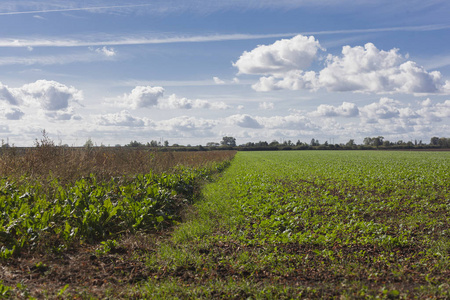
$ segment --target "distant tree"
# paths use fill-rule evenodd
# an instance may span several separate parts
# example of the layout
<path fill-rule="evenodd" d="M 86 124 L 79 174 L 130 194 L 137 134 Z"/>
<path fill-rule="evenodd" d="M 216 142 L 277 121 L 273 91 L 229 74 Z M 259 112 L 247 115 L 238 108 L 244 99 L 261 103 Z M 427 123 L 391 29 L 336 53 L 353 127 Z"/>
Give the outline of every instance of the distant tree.
<path fill-rule="evenodd" d="M 438 143 L 441 147 L 445 148 L 449 148 L 450 146 L 450 138 L 440 138 Z"/>
<path fill-rule="evenodd" d="M 363 141 L 363 144 L 367 146 L 371 145 L 372 143 L 372 138 L 370 137 L 365 137 Z"/>
<path fill-rule="evenodd" d="M 319 146 L 320 144 L 319 140 L 317 140 L 313 138 L 312 137 L 310 144 L 312 146 Z"/>
<path fill-rule="evenodd" d="M 279 144 L 280 143 L 276 140 L 274 140 L 268 145 L 271 146 L 278 146 Z"/>
<path fill-rule="evenodd" d="M 124 146 L 131 147 L 137 147 L 144 146 L 143 144 L 135 140 L 136 141 L 130 141 L 130 143 Z"/>
<path fill-rule="evenodd" d="M 149 146 L 152 147 L 158 147 L 158 142 L 155 140 L 151 140 Z"/>
<path fill-rule="evenodd" d="M 168 147 L 169 145 L 169 143 L 166 139 L 164 142 L 164 147 Z"/>
<path fill-rule="evenodd" d="M 216 142 L 209 142 L 205 145 L 208 147 L 215 147 L 220 146 L 220 144 Z"/>
<path fill-rule="evenodd" d="M 439 145 L 439 138 L 437 137 L 432 137 L 430 141 L 430 145 L 436 146 Z"/>
<path fill-rule="evenodd" d="M 385 138 L 381 136 L 377 136 L 379 137 L 374 138 L 374 146 L 378 147 L 379 146 L 383 144 L 383 139 Z"/>
<path fill-rule="evenodd" d="M 235 147 L 236 145 L 236 139 L 233 137 L 224 136 L 221 142 L 222 147 L 223 146 L 228 146 Z"/>
<path fill-rule="evenodd" d="M 3 138 L 1 141 L 1 147 L 4 148 L 9 148 L 10 147 L 9 142 L 8 140 L 5 144 L 5 142 Z"/>
<path fill-rule="evenodd" d="M 92 148 L 94 145 L 93 141 L 91 139 L 90 137 L 88 140 L 87 139 L 83 146 L 85 148 Z"/>
<path fill-rule="evenodd" d="M 350 139 L 346 144 L 346 146 L 351 147 L 355 146 L 356 144 L 355 145 L 354 139 Z"/>
<path fill-rule="evenodd" d="M 373 146 L 377 147 L 383 145 L 383 141 L 384 137 L 380 136 L 376 137 L 365 137 L 363 141 L 364 145 L 369 146 Z"/>

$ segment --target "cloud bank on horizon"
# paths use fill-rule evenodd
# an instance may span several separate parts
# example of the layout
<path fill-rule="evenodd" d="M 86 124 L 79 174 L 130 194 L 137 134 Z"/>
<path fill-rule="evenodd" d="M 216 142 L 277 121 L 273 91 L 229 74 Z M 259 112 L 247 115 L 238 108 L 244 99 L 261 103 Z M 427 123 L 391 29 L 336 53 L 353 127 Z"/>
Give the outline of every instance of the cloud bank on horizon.
<path fill-rule="evenodd" d="M 433 5 L 414 0 L 408 4 L 410 15 L 400 13 L 406 4 L 387 1 L 373 2 L 327 1 L 326 5 L 304 0 L 284 1 L 236 1 L 230 2 L 184 1 L 130 1 L 91 1 L 90 6 L 74 1 L 63 2 L 50 0 L 40 2 L 20 0 L 0 2 L 0 139 L 9 138 L 15 145 L 31 145 L 42 129 L 63 143 L 81 146 L 88 137 L 99 143 L 115 145 L 137 140 L 144 142 L 161 138 L 180 144 L 203 144 L 220 141 L 224 135 L 237 137 L 238 142 L 284 140 L 308 142 L 312 137 L 321 141 L 331 139 L 344 143 L 350 139 L 362 140 L 366 136 L 383 136 L 391 140 L 428 139 L 433 136 L 447 136 L 450 128 L 450 65 L 447 52 L 450 42 L 447 38 L 450 25 L 446 18 L 450 6 L 447 1 L 433 0 Z M 384 26 L 367 27 L 367 20 Z M 236 33 L 234 28 L 246 28 L 246 33 Z M 388 19 L 395 15 L 399 20 Z"/>

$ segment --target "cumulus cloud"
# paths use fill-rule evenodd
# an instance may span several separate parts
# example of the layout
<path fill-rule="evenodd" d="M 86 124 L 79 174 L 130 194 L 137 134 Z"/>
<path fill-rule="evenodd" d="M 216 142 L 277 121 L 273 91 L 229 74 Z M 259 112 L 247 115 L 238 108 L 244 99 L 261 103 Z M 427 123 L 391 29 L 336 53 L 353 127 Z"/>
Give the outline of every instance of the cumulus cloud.
<path fill-rule="evenodd" d="M 214 82 L 217 84 L 225 84 L 225 81 L 222 80 L 218 77 L 213 77 Z"/>
<path fill-rule="evenodd" d="M 365 106 L 360 109 L 362 117 L 368 122 L 376 122 L 381 119 L 388 119 L 398 117 L 400 116 L 400 112 L 399 107 L 402 105 L 399 101 L 384 97 L 379 100 L 379 102 L 375 102 Z"/>
<path fill-rule="evenodd" d="M 114 48 L 109 48 L 105 46 L 103 48 L 99 48 L 95 49 L 95 53 L 96 52 L 103 55 L 107 57 L 112 57 L 116 55 L 117 54 Z"/>
<path fill-rule="evenodd" d="M 144 119 L 138 118 L 131 115 L 128 111 L 125 110 L 118 113 L 108 114 L 101 115 L 97 116 L 97 124 L 105 126 L 114 126 L 135 127 L 141 127 L 145 126 L 146 122 Z"/>
<path fill-rule="evenodd" d="M 38 80 L 39 81 L 22 86 L 17 92 L 21 94 L 24 100 L 28 103 L 32 105 L 36 104 L 46 111 L 53 111 L 67 109 L 72 101 L 76 102 L 83 99 L 83 92 L 71 86 L 67 86 L 56 81 Z"/>
<path fill-rule="evenodd" d="M 247 128 L 251 128 L 255 129 L 264 127 L 258 122 L 258 121 L 249 115 L 245 114 L 241 114 L 243 115 L 233 115 L 227 118 L 227 123 L 231 125 L 236 125 L 240 127 Z"/>
<path fill-rule="evenodd" d="M 187 132 L 201 133 L 203 131 L 207 131 L 211 129 L 217 125 L 217 121 L 191 117 L 185 116 L 174 118 L 167 120 L 159 122 L 158 126 L 160 129 Z"/>
<path fill-rule="evenodd" d="M 9 104 L 13 105 L 17 105 L 19 104 L 19 100 L 14 94 L 13 96 L 14 90 L 11 90 L 8 86 L 4 85 L 0 82 L 0 100 L 6 101 Z"/>
<path fill-rule="evenodd" d="M 442 79 L 442 74 L 437 71 L 428 72 L 423 67 L 401 55 L 398 49 L 392 49 L 388 51 L 381 50 L 371 43 L 356 47 L 344 46 L 341 55 L 337 56 L 329 54 L 325 62 L 325 67 L 318 72 L 307 69 L 317 57 L 318 50 L 323 48 L 314 38 L 299 35 L 289 40 L 283 39 L 269 45 L 258 46 L 250 52 L 244 52 L 238 60 L 233 65 L 238 68 L 240 74 L 266 75 L 251 87 L 257 91 L 268 91 L 284 89 L 295 90 L 305 89 L 314 91 L 323 88 L 329 91 L 346 91 L 370 93 L 440 94 L 450 93 L 450 81 Z"/>
<path fill-rule="evenodd" d="M 290 115 L 286 116 L 261 117 L 257 118 L 258 122 L 267 128 L 274 129 L 302 130 L 313 130 L 318 129 L 318 126 L 313 123 L 308 117 L 301 115 L 295 114 Z"/>
<path fill-rule="evenodd" d="M 441 122 L 443 118 L 449 118 L 450 116 L 450 100 L 448 100 L 444 101 L 446 102 L 434 104 L 429 98 L 420 103 L 421 107 L 417 111 L 416 113 L 421 117 L 430 122 Z"/>
<path fill-rule="evenodd" d="M 313 36 L 307 37 L 302 35 L 298 35 L 290 39 L 282 39 L 270 45 L 260 45 L 248 53 L 246 50 L 234 64 L 232 65 L 238 68 L 240 74 L 260 74 L 264 75 L 269 74 L 285 73 L 294 70 L 302 70 L 309 67 L 316 58 L 317 53 L 319 49 L 323 49 Z"/>
<path fill-rule="evenodd" d="M 355 117 L 359 115 L 359 110 L 356 104 L 347 102 L 343 102 L 340 106 L 335 106 L 323 104 L 318 106 L 318 108 L 310 114 L 311 116 L 320 117 Z"/>
<path fill-rule="evenodd" d="M 439 71 L 428 72 L 422 67 L 411 61 L 405 61 L 405 58 L 398 53 L 398 49 L 392 49 L 389 51 L 378 50 L 372 43 L 368 43 L 363 47 L 359 46 L 355 47 L 345 46 L 343 48 L 341 57 L 328 55 L 326 68 L 320 71 L 319 78 L 320 85 L 331 91 L 352 91 L 382 93 L 406 93 L 410 94 L 421 93 L 438 93 L 443 91 L 444 83 L 441 75 Z"/>
<path fill-rule="evenodd" d="M 51 120 L 60 121 L 76 120 L 78 121 L 82 119 L 81 115 L 77 115 L 72 107 L 69 107 L 68 109 L 56 111 L 49 111 L 45 113 L 45 116 Z"/>
<path fill-rule="evenodd" d="M 270 102 L 263 102 L 259 104 L 259 109 L 266 110 L 270 110 L 274 109 L 274 103 Z"/>
<path fill-rule="evenodd" d="M 23 117 L 24 113 L 18 108 L 8 108 L 4 110 L 4 115 L 7 120 L 19 120 Z"/>
<path fill-rule="evenodd" d="M 305 72 L 301 70 L 294 70 L 288 72 L 284 74 L 279 74 L 271 76 L 265 77 L 261 77 L 258 82 L 251 86 L 255 90 L 264 92 L 268 91 L 285 89 L 294 90 L 308 89 L 313 90 L 317 90 L 319 87 L 319 81 L 314 71 Z"/>
<path fill-rule="evenodd" d="M 158 107 L 162 108 L 171 109 L 183 109 L 202 108 L 208 106 L 208 102 L 204 100 L 192 100 L 182 97 L 183 98 L 177 97 L 174 93 L 167 98 L 163 100 L 159 103 Z"/>
<path fill-rule="evenodd" d="M 33 83 L 26 84 L 21 87 L 15 88 L 10 88 L 0 82 L 0 99 L 6 102 L 7 107 L 3 110 L 5 118 L 9 120 L 20 120 L 29 110 L 25 109 L 25 113 L 21 108 L 30 108 L 34 109 L 33 114 L 37 112 L 51 120 L 78 120 L 82 118 L 74 113 L 73 104 L 83 100 L 83 95 L 82 91 L 55 81 L 39 80 Z"/>
<path fill-rule="evenodd" d="M 211 102 L 207 100 L 199 99 L 189 99 L 184 97 L 180 97 L 175 94 L 165 97 L 164 94 L 165 90 L 161 87 L 141 86 L 137 86 L 132 90 L 130 94 L 125 94 L 120 98 L 105 100 L 108 102 L 118 106 L 130 109 L 149 108 L 151 107 L 161 109 L 205 109 L 222 110 L 229 109 L 232 108 L 223 102 Z"/>
<path fill-rule="evenodd" d="M 440 117 L 445 118 L 450 117 L 450 100 L 446 100 L 444 103 L 440 103 L 436 105 L 436 115 Z"/>
<path fill-rule="evenodd" d="M 166 98 L 159 100 L 158 108 L 165 109 L 209 109 L 222 110 L 231 108 L 223 102 L 211 102 L 206 100 L 198 99 L 193 100 L 182 97 L 181 98 L 174 94 L 173 94 Z"/>
<path fill-rule="evenodd" d="M 130 94 L 126 94 L 120 99 L 121 103 L 118 103 L 122 106 L 129 107 L 133 109 L 144 108 L 152 107 L 157 105 L 159 100 L 164 94 L 164 88 L 160 87 L 144 86 L 136 86 L 131 92 Z"/>

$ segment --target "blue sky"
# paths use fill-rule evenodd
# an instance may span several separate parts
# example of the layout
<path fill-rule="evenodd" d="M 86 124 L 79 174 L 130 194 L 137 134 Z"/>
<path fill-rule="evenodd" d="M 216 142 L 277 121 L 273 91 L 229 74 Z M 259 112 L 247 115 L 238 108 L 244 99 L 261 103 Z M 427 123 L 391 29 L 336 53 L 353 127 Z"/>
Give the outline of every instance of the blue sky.
<path fill-rule="evenodd" d="M 450 137 L 450 26 L 450 2 L 445 0 L 375 1 L 305 1 L 209 1 L 203 0 L 133 1 L 42 1 L 8 0 L 0 2 L 0 138 L 18 146 L 32 145 L 44 128 L 56 143 L 82 146 L 89 137 L 98 145 L 126 144 L 131 141 L 167 140 L 172 143 L 197 145 L 220 141 L 225 134 L 235 137 L 237 142 L 287 140 L 308 142 L 313 138 L 323 141 L 344 143 L 353 138 L 359 143 L 367 136 L 383 136 L 389 140 L 422 140 L 427 143 L 432 136 Z"/>

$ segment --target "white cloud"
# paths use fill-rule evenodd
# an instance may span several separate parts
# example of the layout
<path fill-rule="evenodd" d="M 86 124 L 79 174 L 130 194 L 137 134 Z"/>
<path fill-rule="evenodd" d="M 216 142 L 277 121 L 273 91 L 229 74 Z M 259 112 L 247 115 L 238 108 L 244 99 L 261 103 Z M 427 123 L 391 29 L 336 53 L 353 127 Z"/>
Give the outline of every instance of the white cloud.
<path fill-rule="evenodd" d="M 0 100 L 3 100 L 7 103 L 3 110 L 4 117 L 9 120 L 17 120 L 22 119 L 24 115 L 32 115 L 34 121 L 46 119 L 50 121 L 57 120 L 80 120 L 81 116 L 75 114 L 73 104 L 78 103 L 83 99 L 83 92 L 71 86 L 68 86 L 55 81 L 41 80 L 37 80 L 36 82 L 27 84 L 17 88 L 10 88 L 0 83 Z"/>
<path fill-rule="evenodd" d="M 112 57 L 116 55 L 116 52 L 114 48 L 109 48 L 105 46 L 103 48 L 99 48 L 95 49 L 95 53 L 96 52 L 103 55 L 107 57 Z"/>
<path fill-rule="evenodd" d="M 8 38 L 0 39 L 0 47 L 75 47 L 104 46 L 133 45 L 156 44 L 210 42 L 244 40 L 251 40 L 269 38 L 283 38 L 294 37 L 298 35 L 345 34 L 384 32 L 420 32 L 441 30 L 450 28 L 450 25 L 424 25 L 422 26 L 409 26 L 381 28 L 358 29 L 340 30 L 330 30 L 292 33 L 294 32 L 267 34 L 218 34 L 199 36 L 164 36 L 166 37 L 155 36 L 154 33 L 142 33 L 138 36 L 134 34 L 130 33 L 120 36 L 114 35 L 114 38 L 105 39 L 105 34 L 92 35 L 87 36 L 83 39 L 75 38 L 56 38 L 52 37 L 46 38 L 30 38 L 16 39 Z M 0 15 L 5 14 L 14 14 L 12 13 L 0 13 Z"/>
<path fill-rule="evenodd" d="M 87 63 L 97 61 L 111 60 L 112 59 L 104 54 L 100 55 L 93 53 L 73 53 L 73 54 L 41 56 L 13 56 L 5 57 L 7 56 L 0 57 L 0 65 L 59 65 L 75 63 Z M 32 49 L 32 47 L 29 48 Z"/>
<path fill-rule="evenodd" d="M 217 84 L 222 85 L 220 84 L 225 84 L 225 81 L 222 80 L 218 77 L 213 77 L 214 82 Z"/>
<path fill-rule="evenodd" d="M 230 107 L 223 102 L 211 102 L 206 100 L 198 99 L 193 100 L 182 97 L 182 98 L 178 97 L 174 93 L 167 98 L 164 98 L 159 100 L 158 108 L 165 109 L 209 109 L 220 110 L 229 109 Z"/>
<path fill-rule="evenodd" d="M 89 2 L 70 0 L 63 1 L 51 0 L 41 1 L 7 0 L 3 0 L 0 5 L 1 11 L 0 15 L 9 15 L 32 14 L 40 13 L 42 14 L 60 12 L 83 11 L 94 13 L 127 12 L 132 12 L 147 13 L 153 15 L 158 15 L 172 13 L 190 13 L 205 14 L 212 13 L 216 11 L 225 11 L 262 10 L 277 9 L 286 10 L 299 8 L 329 10 L 342 10 L 346 11 L 351 7 L 353 11 L 356 7 L 360 9 L 370 9 L 381 10 L 386 13 L 391 12 L 395 7 L 395 11 L 407 10 L 411 12 L 420 11 L 428 9 L 431 4 L 445 2 L 440 0 L 430 2 L 411 0 L 406 3 L 401 1 L 394 4 L 390 1 L 382 0 L 374 1 L 360 1 L 356 2 L 347 0 L 334 0 L 320 1 L 290 0 L 276 1 L 270 0 L 246 1 L 242 0 L 226 1 L 214 1 L 200 0 L 194 1 L 176 0 L 172 1 L 160 0 L 154 0 L 145 4 L 134 1 L 129 1 L 124 4 L 118 5 L 117 1 L 87 1 Z"/>
<path fill-rule="evenodd" d="M 429 122 L 429 123 L 436 122 L 441 122 L 443 117 L 444 118 L 449 118 L 450 116 L 450 100 L 448 100 L 444 101 L 446 102 L 434 104 L 429 98 L 421 102 L 421 106 L 420 109 L 418 109 L 416 113 L 425 120 Z"/>
<path fill-rule="evenodd" d="M 174 118 L 168 120 L 162 121 L 158 123 L 158 129 L 163 130 L 173 130 L 177 131 L 198 133 L 200 134 L 205 131 L 208 131 L 213 128 L 217 125 L 217 121 L 185 116 Z"/>
<path fill-rule="evenodd" d="M 413 61 L 405 61 L 405 58 L 398 54 L 398 49 L 392 49 L 389 51 L 378 50 L 372 43 L 368 43 L 363 47 L 358 46 L 356 47 L 344 46 L 341 57 L 333 56 L 329 55 L 326 68 L 320 71 L 319 78 L 320 85 L 326 88 L 330 91 L 353 91 L 379 93 L 405 93 L 409 94 L 426 93 L 439 93 L 443 91 L 444 84 L 442 80 L 440 72 L 436 71 L 432 72 L 427 72 L 423 67 L 419 66 Z"/>
<path fill-rule="evenodd" d="M 167 98 L 160 100 L 158 107 L 164 109 L 191 109 L 194 107 L 201 108 L 205 108 L 203 107 L 208 106 L 208 102 L 205 100 L 192 100 L 182 97 L 183 98 L 177 97 L 174 93 Z"/>
<path fill-rule="evenodd" d="M 233 65 L 238 68 L 240 74 L 260 74 L 264 75 L 271 74 L 282 74 L 294 70 L 302 70 L 308 68 L 315 59 L 319 49 L 323 49 L 313 36 L 308 37 L 300 35 L 298 35 L 290 39 L 282 39 L 270 45 L 261 45 L 249 52 L 245 51 Z"/>
<path fill-rule="evenodd" d="M 361 108 L 360 109 L 361 114 L 364 121 L 371 123 L 377 122 L 381 119 L 385 119 L 398 118 L 400 115 L 399 107 L 401 106 L 401 102 L 388 98 L 383 97 L 377 102 L 372 103 Z"/>
<path fill-rule="evenodd" d="M 36 9 L 1 12 L 0 15 L 18 15 L 25 14 L 48 13 L 60 12 L 83 11 L 98 12 L 106 10 L 111 10 L 133 8 L 139 8 L 151 6 L 154 6 L 154 4 L 141 4 L 119 5 L 109 5 L 99 6 L 77 7 L 73 7 L 79 3 L 69 2 L 61 6 L 61 3 L 53 3 L 53 5 L 50 3 L 39 3 L 27 2 L 27 6 L 38 8 Z M 35 15 L 34 17 L 39 19 L 43 17 Z M 18 9 L 22 8 L 20 4 L 19 5 Z"/>
<path fill-rule="evenodd" d="M 304 116 L 296 114 L 285 116 L 261 117 L 257 117 L 258 122 L 267 128 L 274 129 L 302 130 L 315 130 L 319 128 L 318 126 L 314 124 L 310 119 Z"/>
<path fill-rule="evenodd" d="M 335 106 L 323 104 L 318 106 L 318 108 L 314 111 L 310 113 L 311 116 L 318 117 L 357 117 L 359 114 L 359 110 L 355 103 L 344 102 L 339 106 Z"/>
<path fill-rule="evenodd" d="M 142 86 L 136 86 L 131 92 L 130 94 L 125 94 L 119 101 L 119 105 L 126 107 L 129 107 L 133 109 L 153 107 L 158 105 L 158 101 L 164 94 L 164 88 L 160 87 Z"/>
<path fill-rule="evenodd" d="M 261 77 L 258 82 L 251 86 L 255 90 L 264 92 L 268 91 L 285 89 L 294 90 L 308 89 L 313 90 L 317 90 L 319 86 L 315 71 L 304 72 L 300 70 L 294 70 L 288 72 L 284 74 L 278 74 L 273 76 L 265 77 Z"/>
<path fill-rule="evenodd" d="M 70 107 L 68 109 L 56 111 L 49 111 L 45 113 L 45 116 L 51 120 L 62 121 L 75 120 L 79 121 L 83 118 L 79 115 L 75 114 L 74 109 Z"/>
<path fill-rule="evenodd" d="M 151 107 L 161 109 L 204 109 L 223 110 L 232 108 L 223 102 L 211 102 L 207 100 L 199 99 L 190 99 L 183 97 L 178 97 L 175 93 L 167 97 L 164 97 L 165 90 L 161 87 L 142 86 L 138 86 L 133 89 L 131 93 L 115 99 L 107 99 L 106 102 L 122 107 L 134 109 Z"/>
<path fill-rule="evenodd" d="M 270 102 L 263 102 L 259 104 L 259 109 L 266 110 L 270 110 L 274 109 L 274 103 Z"/>
<path fill-rule="evenodd" d="M 238 69 L 240 74 L 266 75 L 251 87 L 257 91 L 269 91 L 282 89 L 297 90 L 305 89 L 314 91 L 324 87 L 329 91 L 346 91 L 370 93 L 440 94 L 450 93 L 450 81 L 445 81 L 439 71 L 430 72 L 399 54 L 397 48 L 386 51 L 377 49 L 372 43 L 368 43 L 363 47 L 359 46 L 353 47 L 347 46 L 343 47 L 341 56 L 328 55 L 325 67 L 318 73 L 306 70 L 317 57 L 317 53 L 321 46 L 312 36 L 309 38 L 299 35 L 289 40 L 280 40 L 270 45 L 258 46 L 250 52 L 244 52 L 234 65 Z"/>
<path fill-rule="evenodd" d="M 7 120 L 19 120 L 23 117 L 24 113 L 18 108 L 6 108 L 4 112 L 4 115 Z"/>
<path fill-rule="evenodd" d="M 227 118 L 226 120 L 228 124 L 232 125 L 236 125 L 240 127 L 247 128 L 257 129 L 263 127 L 258 121 L 249 115 L 245 114 L 241 114 L 243 115 L 233 115 Z"/>
<path fill-rule="evenodd" d="M 67 109 L 70 102 L 76 102 L 82 100 L 83 96 L 82 92 L 71 86 L 67 86 L 56 81 L 38 80 L 39 81 L 22 86 L 19 91 L 22 96 L 24 101 L 32 105 L 36 104 L 44 110 L 53 111 Z"/>
<path fill-rule="evenodd" d="M 450 116 L 450 100 L 447 100 L 443 103 L 438 103 L 436 106 L 436 115 L 443 118 L 449 118 Z"/>
<path fill-rule="evenodd" d="M 145 126 L 147 120 L 146 120 L 132 116 L 128 111 L 125 110 L 118 113 L 108 114 L 101 115 L 97 116 L 97 120 L 96 123 L 100 125 L 107 126 L 113 126 L 136 127 L 141 127 Z"/>
<path fill-rule="evenodd" d="M 19 103 L 19 99 L 13 94 L 14 92 L 14 90 L 9 88 L 8 86 L 4 85 L 0 82 L 0 100 L 6 101 L 8 103 L 12 105 L 18 105 Z"/>

